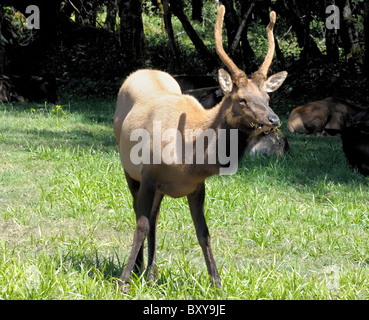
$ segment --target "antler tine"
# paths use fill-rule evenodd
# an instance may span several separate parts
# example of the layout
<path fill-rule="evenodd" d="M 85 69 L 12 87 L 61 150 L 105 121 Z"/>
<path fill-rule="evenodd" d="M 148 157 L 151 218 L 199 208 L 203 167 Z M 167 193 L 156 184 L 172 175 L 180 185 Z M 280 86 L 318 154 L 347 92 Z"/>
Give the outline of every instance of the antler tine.
<path fill-rule="evenodd" d="M 262 64 L 259 69 L 259 72 L 263 74 L 266 79 L 268 71 L 273 59 L 275 48 L 275 42 L 273 33 L 273 29 L 276 21 L 276 14 L 273 10 L 271 13 L 270 11 L 270 21 L 267 27 L 266 28 L 268 39 L 268 51 L 263 63 Z"/>
<path fill-rule="evenodd" d="M 216 52 L 220 58 L 229 70 L 231 73 L 234 81 L 236 81 L 241 77 L 245 77 L 247 80 L 247 77 L 245 73 L 236 66 L 236 65 L 226 53 L 224 50 L 222 40 L 222 30 L 225 11 L 225 7 L 222 4 L 219 8 L 217 19 L 215 26 L 215 30 L 214 32 Z"/>

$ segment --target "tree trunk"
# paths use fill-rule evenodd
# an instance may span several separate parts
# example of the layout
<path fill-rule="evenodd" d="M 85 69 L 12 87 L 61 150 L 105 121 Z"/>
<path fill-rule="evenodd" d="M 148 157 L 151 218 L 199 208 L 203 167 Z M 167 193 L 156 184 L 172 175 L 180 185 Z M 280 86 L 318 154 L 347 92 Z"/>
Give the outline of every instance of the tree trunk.
<path fill-rule="evenodd" d="M 337 2 L 339 6 L 341 14 L 341 22 L 342 20 L 341 26 L 342 30 L 341 34 L 343 46 L 346 55 L 349 59 L 352 58 L 356 62 L 360 58 L 360 54 L 361 50 L 359 42 L 359 38 L 356 28 L 355 30 L 354 22 L 351 9 L 352 5 L 350 0 L 338 0 Z"/>
<path fill-rule="evenodd" d="M 142 11 L 141 0 L 121 0 L 119 9 L 120 13 L 120 44 L 128 66 L 135 67 L 142 62 L 142 58 L 144 46 L 144 35 L 142 17 Z"/>
<path fill-rule="evenodd" d="M 173 72 L 176 73 L 177 66 L 180 64 L 179 55 L 179 54 L 175 41 L 174 34 L 172 26 L 171 17 L 172 16 L 170 8 L 168 4 L 168 0 L 162 0 L 163 10 L 163 14 L 165 27 L 169 42 L 170 49 L 171 53 L 172 67 Z"/>
<path fill-rule="evenodd" d="M 193 27 L 185 14 L 183 10 L 183 0 L 172 0 L 170 3 L 174 14 L 178 17 L 184 29 L 194 45 L 200 56 L 200 57 L 205 63 L 209 72 L 213 70 L 217 65 L 215 58 L 205 45 Z"/>
<path fill-rule="evenodd" d="M 292 0 L 282 1 L 283 4 L 279 6 L 283 15 L 291 24 L 293 29 L 296 34 L 297 40 L 299 47 L 303 49 L 299 58 L 304 61 L 313 60 L 323 60 L 323 56 L 321 52 L 316 44 L 310 35 L 310 28 L 309 26 L 312 19 L 309 9 L 309 2 L 301 2 L 300 6 L 301 5 L 305 6 L 304 13 L 305 11 L 305 17 L 299 16 L 295 9 L 296 3 Z"/>
<path fill-rule="evenodd" d="M 369 1 L 365 1 L 364 6 L 364 30 L 365 50 L 365 69 L 368 80 L 369 78 Z"/>
<path fill-rule="evenodd" d="M 326 25 L 325 32 L 326 53 L 326 55 L 327 61 L 333 63 L 337 63 L 339 60 L 338 35 L 338 31 L 334 28 L 328 28 Z M 326 8 L 330 5 L 335 5 L 335 1 L 333 0 L 324 0 Z"/>
<path fill-rule="evenodd" d="M 97 19 L 98 1 L 96 0 L 92 0 L 88 1 L 85 7 L 88 18 L 89 24 L 94 27 L 96 27 Z"/>
<path fill-rule="evenodd" d="M 198 21 L 198 22 L 202 23 L 203 19 L 202 15 L 203 1 L 201 0 L 192 0 L 192 20 Z"/>
<path fill-rule="evenodd" d="M 115 32 L 116 21 L 116 17 L 118 9 L 118 4 L 117 0 L 110 0 L 108 1 L 107 2 L 107 14 L 105 22 L 105 27 L 109 30 L 113 32 Z"/>
<path fill-rule="evenodd" d="M 248 74 L 257 69 L 257 66 L 255 62 L 255 54 L 248 40 L 247 36 L 248 32 L 248 28 L 251 20 L 251 14 L 255 6 L 255 0 L 251 3 L 248 1 L 240 1 L 241 5 L 241 10 L 243 18 L 243 21 L 245 21 L 244 27 L 242 31 L 241 36 L 239 43 L 241 43 L 241 47 L 243 66 L 243 70 Z M 250 15 L 247 17 L 248 12 Z M 232 46 L 233 49 L 233 43 Z"/>

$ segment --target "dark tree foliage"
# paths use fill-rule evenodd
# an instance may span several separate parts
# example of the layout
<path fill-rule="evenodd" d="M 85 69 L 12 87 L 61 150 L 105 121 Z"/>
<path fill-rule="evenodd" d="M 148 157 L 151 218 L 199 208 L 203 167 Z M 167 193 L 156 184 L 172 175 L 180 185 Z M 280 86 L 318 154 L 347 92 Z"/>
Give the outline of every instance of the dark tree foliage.
<path fill-rule="evenodd" d="M 213 0 L 14 0 L 2 0 L 0 6 L 0 69 L 2 73 L 43 75 L 51 73 L 72 87 L 82 83 L 81 87 L 89 94 L 116 93 L 116 86 L 110 86 L 111 82 L 118 83 L 133 70 L 143 67 L 159 68 L 174 73 L 180 73 L 193 67 L 193 74 L 198 74 L 200 69 L 205 73 L 215 74 L 221 63 L 215 53 L 214 46 L 208 45 L 215 40 L 209 39 L 210 31 L 205 39 L 196 26 L 208 23 L 210 16 L 204 16 L 211 5 L 215 11 L 217 3 Z M 256 70 L 263 54 L 256 45 L 261 43 L 259 37 L 265 38 L 265 27 L 269 20 L 269 11 L 276 10 L 278 19 L 275 30 L 276 54 L 272 67 L 279 70 L 286 69 L 289 73 L 286 85 L 277 93 L 293 99 L 300 98 L 307 87 L 314 87 L 306 95 L 313 93 L 319 96 L 334 94 L 352 96 L 352 90 L 342 90 L 342 88 L 355 88 L 355 98 L 365 102 L 369 64 L 369 1 L 357 0 L 315 0 L 309 1 L 287 0 L 220 0 L 226 6 L 224 46 L 236 63 L 248 73 Z M 37 5 L 40 9 L 40 29 L 32 32 L 16 30 L 8 13 L 18 11 L 26 16 L 26 8 L 30 5 Z M 149 35 L 143 26 L 143 10 L 148 14 L 156 16 L 160 19 L 168 41 L 159 49 L 148 42 Z M 173 29 L 174 16 L 178 19 L 193 46 L 192 61 L 186 61 L 189 48 L 184 49 Z M 325 11 L 330 4 L 339 7 L 340 29 L 327 28 L 325 23 L 330 14 Z M 292 54 L 285 44 L 286 39 L 293 39 L 300 49 L 299 55 Z M 103 12 L 106 17 L 104 22 L 99 18 Z"/>

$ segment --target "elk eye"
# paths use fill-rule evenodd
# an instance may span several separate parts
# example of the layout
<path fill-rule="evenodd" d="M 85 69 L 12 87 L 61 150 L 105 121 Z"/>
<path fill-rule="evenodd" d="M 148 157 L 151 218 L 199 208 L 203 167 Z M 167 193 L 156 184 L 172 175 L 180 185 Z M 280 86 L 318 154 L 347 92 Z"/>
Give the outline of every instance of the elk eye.
<path fill-rule="evenodd" d="M 244 98 L 240 98 L 238 99 L 239 103 L 243 103 L 247 104 L 246 100 Z"/>

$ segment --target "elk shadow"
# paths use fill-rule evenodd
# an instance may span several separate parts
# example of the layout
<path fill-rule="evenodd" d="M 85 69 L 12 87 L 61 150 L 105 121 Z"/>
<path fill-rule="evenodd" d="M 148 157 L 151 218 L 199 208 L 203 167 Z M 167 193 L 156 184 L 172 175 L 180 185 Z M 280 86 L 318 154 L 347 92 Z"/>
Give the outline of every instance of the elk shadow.
<path fill-rule="evenodd" d="M 79 273 L 83 272 L 87 270 L 87 273 L 90 278 L 94 278 L 97 272 L 98 273 L 102 274 L 104 279 L 109 280 L 113 280 L 119 278 L 123 270 L 125 263 L 121 261 L 119 257 L 117 252 L 115 251 L 113 255 L 107 255 L 103 257 L 96 251 L 90 254 L 82 253 L 77 249 L 75 249 L 75 252 L 69 250 L 62 258 L 64 266 L 68 266 L 68 269 L 72 269 Z"/>

